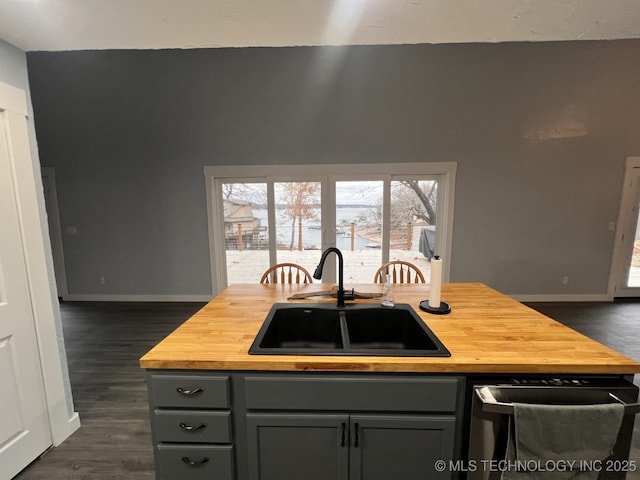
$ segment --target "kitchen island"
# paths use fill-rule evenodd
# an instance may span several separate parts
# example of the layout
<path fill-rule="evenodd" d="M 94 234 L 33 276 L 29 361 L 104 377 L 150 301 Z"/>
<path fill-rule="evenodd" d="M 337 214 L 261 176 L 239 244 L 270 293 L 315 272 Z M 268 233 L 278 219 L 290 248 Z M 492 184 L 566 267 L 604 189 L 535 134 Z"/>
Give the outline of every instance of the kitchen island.
<path fill-rule="evenodd" d="M 273 303 L 284 302 L 294 293 L 326 290 L 326 284 L 304 285 L 233 285 L 229 287 L 143 357 L 139 363 L 143 369 L 163 369 L 322 371 L 345 371 L 439 373 L 503 373 L 632 374 L 640 372 L 640 364 L 560 324 L 522 304 L 482 284 L 444 284 L 441 298 L 452 306 L 451 314 L 441 316 L 429 314 L 418 309 L 419 302 L 428 297 L 428 285 L 397 285 L 394 290 L 396 303 L 409 303 L 452 354 L 447 358 L 264 356 L 249 355 L 248 350 Z M 312 297 L 306 300 L 296 300 L 301 303 L 336 302 L 331 297 Z M 373 292 L 381 290 L 381 285 L 356 285 L 356 291 Z M 356 300 L 356 303 L 378 303 L 374 300 Z"/>
<path fill-rule="evenodd" d="M 437 460 L 459 461 L 465 453 L 468 431 L 469 385 L 482 376 L 520 375 L 525 378 L 582 379 L 596 378 L 627 379 L 640 371 L 640 364 L 481 284 L 444 284 L 441 298 L 452 306 L 450 315 L 430 315 L 417 307 L 429 294 L 429 285 L 395 285 L 395 302 L 410 304 L 450 352 L 450 357 L 251 355 L 247 352 L 273 304 L 284 302 L 295 293 L 310 293 L 326 290 L 327 284 L 303 285 L 232 285 L 225 290 L 139 360 L 148 375 L 157 478 L 221 478 L 237 479 L 418 478 L 455 478 L 460 472 L 449 469 L 434 471 Z M 355 285 L 357 292 L 376 292 L 383 288 L 379 285 Z M 336 302 L 330 297 L 311 297 L 299 303 Z M 360 304 L 377 300 L 355 300 Z"/>

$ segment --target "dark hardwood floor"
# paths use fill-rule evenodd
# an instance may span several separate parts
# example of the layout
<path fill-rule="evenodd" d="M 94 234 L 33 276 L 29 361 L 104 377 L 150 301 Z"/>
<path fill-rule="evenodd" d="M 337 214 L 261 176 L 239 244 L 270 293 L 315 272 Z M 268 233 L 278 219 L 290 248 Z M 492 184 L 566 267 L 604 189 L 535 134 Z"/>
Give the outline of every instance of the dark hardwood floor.
<path fill-rule="evenodd" d="M 22 480 L 88 480 L 155 479 L 154 475 L 145 379 L 143 371 L 138 367 L 138 358 L 203 306 L 199 303 L 65 303 L 61 307 L 69 369 L 76 411 L 80 414 L 82 426 L 63 444 L 46 452 L 15 478 Z M 533 308 L 635 359 L 640 361 L 640 302 L 623 301 L 611 303 L 556 303 L 530 304 Z M 636 419 L 636 424 L 631 459 L 640 465 L 640 420 Z"/>
<path fill-rule="evenodd" d="M 155 479 L 153 465 L 148 406 L 144 371 L 139 368 L 138 359 L 159 341 L 201 308 L 203 304 L 163 303 L 158 304 L 122 303 L 64 303 L 61 306 L 66 348 L 75 407 L 80 416 L 81 428 L 59 446 L 48 451 L 15 478 L 22 480 L 88 480 Z"/>

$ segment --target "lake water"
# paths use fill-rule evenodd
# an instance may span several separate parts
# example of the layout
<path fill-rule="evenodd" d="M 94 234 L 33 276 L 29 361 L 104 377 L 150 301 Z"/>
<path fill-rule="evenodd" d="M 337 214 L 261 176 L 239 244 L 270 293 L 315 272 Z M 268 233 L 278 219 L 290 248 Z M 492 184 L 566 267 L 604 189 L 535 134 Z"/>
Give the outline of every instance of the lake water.
<path fill-rule="evenodd" d="M 347 235 L 350 231 L 350 222 L 356 222 L 372 208 L 368 207 L 364 208 L 342 207 L 338 207 L 336 211 L 336 217 L 338 224 L 338 232 L 336 235 L 336 246 L 341 249 L 350 249 L 351 245 L 351 238 Z M 303 248 L 307 249 L 312 248 L 316 248 L 320 249 L 322 244 L 321 238 L 320 221 L 307 224 L 306 226 L 303 222 Z M 277 235 L 277 241 L 282 244 L 289 245 L 291 241 L 291 220 L 287 218 L 278 211 L 276 211 Z M 261 226 L 266 227 L 268 224 L 268 215 L 266 209 L 253 209 L 254 216 L 260 219 Z M 370 240 L 362 238 L 355 235 L 355 249 L 363 249 L 375 243 Z M 294 237 L 294 244 L 297 248 L 297 225 Z M 320 212 L 317 208 L 317 218 L 320 219 Z"/>

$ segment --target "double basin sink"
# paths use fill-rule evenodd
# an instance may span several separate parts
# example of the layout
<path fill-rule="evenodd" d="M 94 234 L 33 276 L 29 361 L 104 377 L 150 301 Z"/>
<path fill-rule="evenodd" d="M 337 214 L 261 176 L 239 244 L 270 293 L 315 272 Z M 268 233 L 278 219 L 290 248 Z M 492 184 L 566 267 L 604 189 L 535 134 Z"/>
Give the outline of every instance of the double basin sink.
<path fill-rule="evenodd" d="M 272 307 L 249 351 L 249 354 L 283 355 L 415 356 L 428 357 L 449 357 L 450 353 L 435 335 L 424 323 L 409 304 L 396 304 L 393 308 L 374 304 L 348 304 L 342 307 L 326 303 L 302 304 L 276 303 Z"/>

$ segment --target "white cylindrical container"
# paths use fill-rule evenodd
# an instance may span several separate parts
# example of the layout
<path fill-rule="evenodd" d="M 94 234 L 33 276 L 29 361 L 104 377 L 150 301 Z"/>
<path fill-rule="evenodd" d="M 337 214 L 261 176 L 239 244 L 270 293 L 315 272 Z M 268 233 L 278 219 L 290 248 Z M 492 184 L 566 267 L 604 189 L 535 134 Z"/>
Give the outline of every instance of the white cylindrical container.
<path fill-rule="evenodd" d="M 436 255 L 431 261 L 430 284 L 430 292 L 428 302 L 429 307 L 435 309 L 440 308 L 441 298 L 442 274 L 442 260 Z"/>

